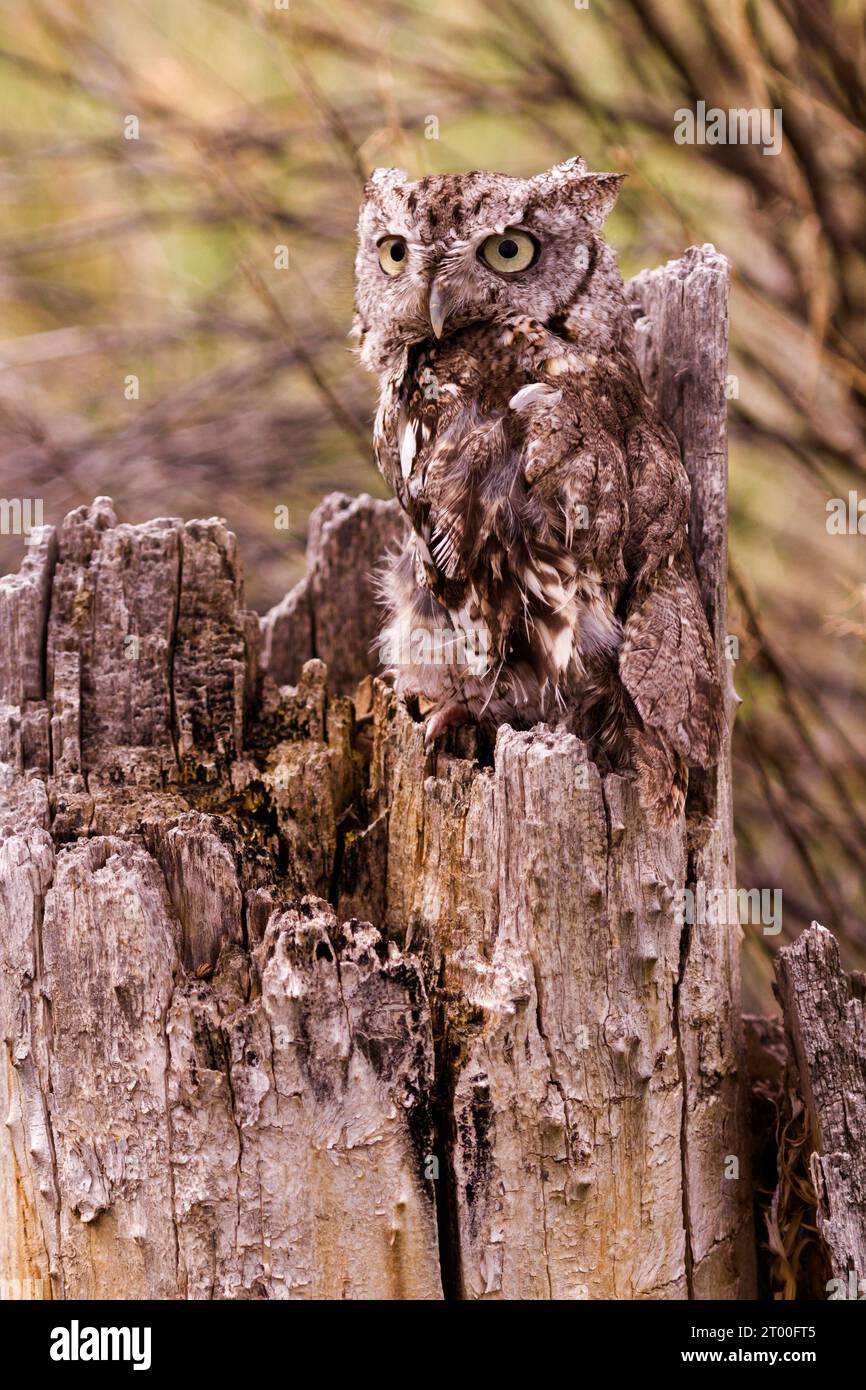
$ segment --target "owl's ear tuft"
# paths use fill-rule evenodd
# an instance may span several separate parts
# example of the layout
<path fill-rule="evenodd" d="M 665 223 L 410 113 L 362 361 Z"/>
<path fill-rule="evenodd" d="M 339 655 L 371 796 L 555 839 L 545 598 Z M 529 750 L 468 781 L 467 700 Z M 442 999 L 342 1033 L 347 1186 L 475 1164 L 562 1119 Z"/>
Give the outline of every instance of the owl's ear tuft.
<path fill-rule="evenodd" d="M 585 161 L 579 155 L 557 165 L 537 178 L 544 189 L 570 204 L 596 229 L 603 225 L 616 200 L 624 175 L 612 173 L 588 173 Z"/>
<path fill-rule="evenodd" d="M 597 229 L 602 226 L 617 200 L 620 188 L 626 176 L 622 174 L 608 173 L 591 173 L 578 180 L 576 192 L 579 199 L 581 212 L 590 225 Z"/>
<path fill-rule="evenodd" d="M 584 176 L 588 170 L 585 160 L 579 156 L 575 156 L 552 167 L 544 177 L 558 183 L 569 182 L 576 177 Z"/>
<path fill-rule="evenodd" d="M 381 167 L 373 170 L 365 186 L 365 196 L 370 197 L 375 197 L 385 192 L 391 192 L 403 187 L 408 183 L 408 175 L 406 171 L 400 168 L 392 167 Z"/>

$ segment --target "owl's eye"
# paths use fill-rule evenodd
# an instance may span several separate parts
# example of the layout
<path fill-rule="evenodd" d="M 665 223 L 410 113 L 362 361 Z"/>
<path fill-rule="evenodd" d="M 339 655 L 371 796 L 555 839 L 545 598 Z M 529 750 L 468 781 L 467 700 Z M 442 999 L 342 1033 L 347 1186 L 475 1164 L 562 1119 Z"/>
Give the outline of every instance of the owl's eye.
<path fill-rule="evenodd" d="M 524 270 L 533 264 L 538 252 L 538 244 L 528 233 L 507 229 L 504 233 L 490 236 L 483 242 L 479 253 L 484 262 L 492 269 L 500 273 L 509 274 Z"/>
<path fill-rule="evenodd" d="M 399 275 L 405 267 L 407 256 L 407 249 L 405 241 L 400 237 L 386 237 L 378 245 L 378 255 L 381 268 L 390 276 Z"/>

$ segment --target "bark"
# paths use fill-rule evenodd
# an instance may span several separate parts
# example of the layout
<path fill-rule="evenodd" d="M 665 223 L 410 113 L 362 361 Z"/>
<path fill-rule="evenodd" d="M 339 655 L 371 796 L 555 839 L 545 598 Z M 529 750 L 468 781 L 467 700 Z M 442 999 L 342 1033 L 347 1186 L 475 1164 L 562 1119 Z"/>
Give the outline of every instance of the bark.
<path fill-rule="evenodd" d="M 365 680 L 376 626 L 368 575 L 400 521 L 393 504 L 329 497 L 312 523 L 307 578 L 261 624 L 245 609 L 235 539 L 219 520 L 118 525 L 106 498 L 69 516 L 56 536 L 47 528 L 19 574 L 0 581 L 0 749 L 4 790 L 0 874 L 0 1024 L 5 1042 L 0 1150 L 1 1275 L 43 1279 L 55 1297 L 334 1298 L 664 1298 L 749 1296 L 753 1288 L 751 1201 L 742 1103 L 737 927 L 682 927 L 674 907 L 684 885 L 733 885 L 729 755 L 692 798 L 691 819 L 663 835 L 647 827 L 628 776 L 600 776 L 579 740 L 561 731 L 500 729 L 493 751 L 464 729 L 428 754 L 420 720 L 379 681 Z M 717 644 L 725 642 L 725 261 L 707 247 L 631 284 L 646 382 L 681 440 L 693 485 L 692 539 Z"/>
<path fill-rule="evenodd" d="M 780 951 L 776 963 L 776 988 L 783 1010 L 793 1084 L 806 1107 L 810 1141 L 809 1173 L 816 1198 L 817 1224 L 833 1279 L 841 1281 L 841 1297 L 866 1297 L 866 1013 L 866 979 L 861 973 L 846 974 L 841 967 L 838 944 L 832 934 L 816 922 L 791 945 Z"/>
<path fill-rule="evenodd" d="M 693 772 L 689 810 L 697 833 L 692 835 L 687 877 L 689 885 L 726 890 L 736 887 L 730 738 L 737 704 L 727 646 L 727 457 L 726 406 L 728 262 L 707 244 L 658 269 L 643 272 L 627 286 L 635 322 L 638 361 L 644 381 L 659 413 L 677 435 L 691 484 L 690 543 L 726 689 L 727 733 L 719 765 L 703 778 Z M 712 1298 L 726 1288 L 745 1297 L 753 1291 L 753 1234 L 741 1187 L 748 1186 L 750 1158 L 747 1129 L 746 1069 L 740 1015 L 740 929 L 733 923 L 726 928 L 698 920 L 684 927 L 680 944 L 681 968 L 677 991 L 678 1033 L 685 1098 L 682 1137 L 684 1204 L 692 1295 Z M 739 1159 L 740 1181 L 718 1179 L 719 1144 L 729 1157 Z"/>
<path fill-rule="evenodd" d="M 306 576 L 262 619 L 262 663 L 279 685 L 297 682 L 304 663 L 315 655 L 327 664 L 331 688 L 345 694 L 353 693 L 361 675 L 375 668 L 375 650 L 379 627 L 374 574 L 386 549 L 402 535 L 404 524 L 398 502 L 375 500 L 364 494 L 355 498 L 331 493 L 312 514 L 308 536 Z"/>

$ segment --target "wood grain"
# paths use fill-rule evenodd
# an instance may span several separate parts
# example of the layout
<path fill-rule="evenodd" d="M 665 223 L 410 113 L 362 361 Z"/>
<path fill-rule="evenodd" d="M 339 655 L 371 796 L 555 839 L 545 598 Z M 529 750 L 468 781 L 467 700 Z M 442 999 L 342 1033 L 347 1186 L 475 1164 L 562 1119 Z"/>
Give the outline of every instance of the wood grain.
<path fill-rule="evenodd" d="M 628 777 L 600 775 L 577 738 L 559 729 L 501 730 L 488 759 L 465 729 L 428 753 L 420 721 L 378 680 L 350 699 L 369 662 L 376 617 L 361 581 L 400 522 L 391 504 L 332 496 L 312 521 L 308 578 L 261 623 L 246 609 L 235 538 L 220 520 L 119 525 L 106 498 L 80 509 L 35 544 L 20 575 L 0 579 L 0 787 L 0 1026 L 5 1046 L 0 1101 L 10 1120 L 0 1133 L 0 1275 L 43 1279 L 55 1297 L 525 1299 L 745 1297 L 754 1289 L 751 1202 L 742 1096 L 737 927 L 683 926 L 674 908 L 684 886 L 734 884 L 729 755 L 679 823 L 663 835 L 647 826 Z M 693 486 L 692 542 L 716 642 L 724 646 L 726 262 L 705 247 L 631 284 L 638 350 L 648 386 L 681 440 Z"/>

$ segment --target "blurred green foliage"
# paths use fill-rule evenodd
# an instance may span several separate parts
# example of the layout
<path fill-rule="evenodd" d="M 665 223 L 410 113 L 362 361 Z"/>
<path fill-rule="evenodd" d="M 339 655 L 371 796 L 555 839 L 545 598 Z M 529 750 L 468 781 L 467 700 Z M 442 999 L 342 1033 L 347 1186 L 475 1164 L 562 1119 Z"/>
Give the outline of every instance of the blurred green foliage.
<path fill-rule="evenodd" d="M 816 916 L 841 935 L 850 964 L 865 964 L 864 871 L 866 833 L 866 536 L 827 533 L 826 500 L 866 486 L 866 103 L 863 0 L 707 0 L 689 7 L 665 0 L 482 0 L 354 5 L 347 0 L 140 0 L 7 0 L 0 17 L 0 306 L 0 488 L 5 496 L 44 497 L 47 520 L 107 492 L 127 521 L 163 514 L 225 516 L 241 538 L 251 602 L 262 609 L 278 599 L 301 570 L 307 514 L 333 488 L 384 494 L 369 448 L 374 386 L 351 356 L 353 230 L 364 174 L 376 164 L 400 163 L 412 174 L 483 167 L 530 174 L 574 153 L 630 176 L 607 231 L 627 275 L 708 239 L 731 258 L 735 274 L 731 311 L 731 491 L 732 632 L 741 643 L 735 681 L 743 700 L 735 737 L 739 879 L 744 885 L 784 889 L 785 934 L 774 939 L 746 930 L 747 1001 L 767 1007 L 770 952 Z M 753 146 L 679 146 L 673 140 L 676 110 L 696 104 L 782 109 L 785 144 L 776 158 Z M 22 542 L 0 538 L 0 559 L 17 568 Z M 288 504 L 291 529 L 275 530 L 274 512 Z M 289 269 L 274 265 L 281 245 L 289 248 Z M 138 399 L 124 389 L 137 376 Z"/>

